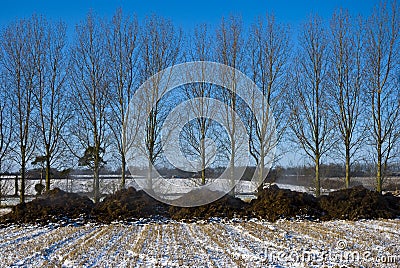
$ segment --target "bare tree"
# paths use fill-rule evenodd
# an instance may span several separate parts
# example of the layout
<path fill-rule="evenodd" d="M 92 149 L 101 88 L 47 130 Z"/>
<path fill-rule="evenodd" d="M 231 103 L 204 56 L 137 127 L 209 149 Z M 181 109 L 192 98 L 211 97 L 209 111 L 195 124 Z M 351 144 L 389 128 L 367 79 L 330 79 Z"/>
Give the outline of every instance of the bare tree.
<path fill-rule="evenodd" d="M 126 140 L 122 138 L 123 128 L 126 124 L 125 117 L 129 109 L 129 102 L 137 86 L 138 70 L 139 38 L 139 29 L 137 19 L 129 17 L 124 17 L 120 8 L 114 15 L 110 24 L 107 29 L 107 50 L 109 61 L 111 79 L 110 83 L 111 105 L 111 117 L 108 121 L 113 134 L 114 142 L 120 158 L 121 164 L 121 188 L 125 188 L 126 178 Z"/>
<path fill-rule="evenodd" d="M 85 154 L 80 159 L 80 165 L 87 165 L 93 170 L 94 182 L 93 188 L 94 200 L 97 203 L 100 199 L 100 190 L 99 171 L 103 163 L 103 158 L 106 148 L 109 144 L 109 129 L 107 121 L 110 104 L 109 101 L 109 68 L 107 65 L 107 55 L 105 47 L 105 32 L 94 14 L 89 13 L 84 21 L 79 24 L 76 28 L 76 37 L 75 42 L 71 51 L 71 84 L 73 91 L 74 101 L 74 112 L 76 116 L 75 128 L 72 130 L 81 144 Z"/>
<path fill-rule="evenodd" d="M 400 23 L 398 14 L 399 6 L 394 0 L 390 8 L 386 3 L 381 3 L 375 10 L 368 20 L 366 27 L 366 37 L 365 41 L 366 45 L 365 55 L 367 64 L 366 65 L 367 92 L 369 100 L 371 104 L 371 137 L 375 152 L 376 168 L 376 190 L 382 193 L 382 184 L 386 169 L 390 160 L 394 157 L 394 147 L 399 143 L 400 137 L 399 131 L 400 111 L 399 103 L 400 101 L 400 92 L 398 87 L 399 43 Z"/>
<path fill-rule="evenodd" d="M 364 137 L 365 128 L 360 126 L 363 112 L 362 108 L 363 102 L 362 88 L 363 84 L 363 69 L 362 22 L 352 20 L 347 11 L 341 10 L 335 12 L 331 20 L 330 27 L 330 54 L 329 89 L 332 105 L 333 118 L 336 126 L 341 137 L 341 143 L 344 148 L 345 154 L 345 179 L 346 189 L 350 184 L 351 167 L 354 155 L 360 147 Z"/>
<path fill-rule="evenodd" d="M 1 66 L 0 81 L 0 174 L 1 174 L 8 169 L 5 162 L 10 160 L 10 150 L 12 145 L 12 141 L 14 128 L 12 113 L 13 108 L 12 105 L 13 104 L 10 100 L 10 96 L 7 85 L 7 80 L 5 76 L 4 70 Z"/>
<path fill-rule="evenodd" d="M 211 138 L 213 129 L 213 123 L 211 119 L 214 111 L 209 106 L 205 98 L 211 98 L 213 94 L 214 85 L 203 82 L 192 83 L 185 86 L 184 91 L 185 95 L 189 99 L 199 98 L 199 106 L 190 106 L 197 118 L 185 125 L 182 132 L 185 144 L 185 151 L 188 155 L 200 158 L 200 185 L 206 185 L 206 168 L 215 158 L 215 153 L 207 147 L 206 139 Z M 214 44 L 209 32 L 208 26 L 205 23 L 195 28 L 187 53 L 187 61 L 212 61 L 214 56 L 213 53 Z M 197 70 L 200 76 L 204 78 L 206 76 L 205 69 Z M 189 73 L 189 76 L 194 75 Z"/>
<path fill-rule="evenodd" d="M 8 25 L 2 35 L 2 66 L 5 71 L 5 75 L 8 82 L 8 88 L 13 107 L 13 120 L 15 123 L 15 137 L 17 145 L 13 150 L 15 154 L 15 161 L 20 164 L 21 181 L 20 198 L 21 203 L 25 203 L 26 173 L 27 164 L 32 155 L 34 149 L 35 141 L 32 136 L 32 117 L 34 113 L 34 104 L 33 91 L 36 81 L 35 70 L 34 66 L 37 55 L 34 45 L 32 36 L 33 28 L 33 18 L 31 19 L 19 20 Z"/>
<path fill-rule="evenodd" d="M 141 61 L 140 74 L 141 83 L 149 79 L 149 86 L 146 90 L 145 99 L 143 99 L 143 109 L 145 109 L 146 123 L 146 130 L 145 145 L 142 149 L 147 157 L 148 163 L 148 174 L 147 187 L 151 190 L 153 186 L 152 175 L 152 167 L 160 156 L 161 152 L 161 124 L 166 117 L 166 109 L 168 109 L 168 103 L 162 99 L 157 100 L 167 90 L 166 85 L 160 83 L 163 76 L 168 75 L 164 71 L 165 68 L 172 66 L 177 63 L 180 50 L 181 38 L 181 31 L 174 28 L 173 24 L 168 20 L 154 15 L 147 18 L 144 24 L 140 42 L 141 42 L 140 63 Z"/>
<path fill-rule="evenodd" d="M 227 19 L 223 18 L 217 30 L 216 39 L 216 58 L 221 63 L 239 70 L 243 69 L 244 47 L 242 23 L 239 17 L 231 16 Z M 228 128 L 227 128 L 229 139 L 225 142 L 231 144 L 226 148 L 230 155 L 230 161 L 229 165 L 230 173 L 230 178 L 232 185 L 235 185 L 235 162 L 237 157 L 236 153 L 239 140 L 236 134 L 236 128 L 237 118 L 236 118 L 239 102 L 237 95 L 237 79 L 235 76 L 236 72 L 232 69 L 232 73 L 228 72 L 223 75 L 230 90 L 222 90 L 222 98 L 226 106 L 226 121 Z M 235 190 L 232 186 L 231 196 L 233 195 Z"/>
<path fill-rule="evenodd" d="M 1 176 L 10 169 L 11 165 L 10 161 L 11 159 L 11 149 L 13 145 L 13 135 L 14 127 L 12 115 L 13 108 L 11 103 L 7 85 L 7 80 L 5 77 L 4 69 L 0 65 L 0 203 L 1 205 L 2 198 L 8 194 L 12 188 L 12 185 L 8 179 Z"/>
<path fill-rule="evenodd" d="M 287 106 L 283 105 L 285 93 L 287 86 L 287 67 L 290 54 L 289 35 L 289 31 L 287 26 L 277 23 L 273 15 L 266 15 L 265 19 L 260 17 L 252 27 L 249 43 L 249 64 L 251 76 L 253 81 L 260 89 L 265 98 L 261 100 L 261 107 L 255 107 L 255 103 L 260 104 L 253 96 L 251 111 L 261 112 L 261 121 L 257 121 L 254 116 L 249 115 L 249 141 L 250 153 L 254 158 L 259 168 L 259 180 L 263 181 L 267 175 L 264 169 L 272 161 L 277 159 L 266 159 L 271 151 L 283 137 L 288 121 L 287 111 L 285 111 Z M 276 125 L 276 132 L 271 126 Z M 272 114 L 275 118 L 274 123 L 271 117 Z"/>
<path fill-rule="evenodd" d="M 34 87 L 34 97 L 37 104 L 38 112 L 38 119 L 35 124 L 41 136 L 42 141 L 38 149 L 41 153 L 40 157 L 45 165 L 45 190 L 50 191 L 51 167 L 65 152 L 62 139 L 67 122 L 71 117 L 70 109 L 66 104 L 67 96 L 67 92 L 64 86 L 67 71 L 66 46 L 66 25 L 60 22 L 56 24 L 50 23 L 43 17 L 35 17 L 32 19 L 33 27 L 32 37 L 35 48 L 36 54 L 34 66 L 35 70 L 35 74 L 37 82 Z"/>
<path fill-rule="evenodd" d="M 288 97 L 290 104 L 292 114 L 290 127 L 301 147 L 305 152 L 313 161 L 315 165 L 315 195 L 320 196 L 320 169 L 321 157 L 331 148 L 333 137 L 332 135 L 333 125 L 330 118 L 326 84 L 327 60 L 327 48 L 328 42 L 326 34 L 323 28 L 321 19 L 315 16 L 310 19 L 304 26 L 303 31 L 299 39 L 300 45 L 299 57 L 296 63 L 294 82 L 292 89 Z"/>

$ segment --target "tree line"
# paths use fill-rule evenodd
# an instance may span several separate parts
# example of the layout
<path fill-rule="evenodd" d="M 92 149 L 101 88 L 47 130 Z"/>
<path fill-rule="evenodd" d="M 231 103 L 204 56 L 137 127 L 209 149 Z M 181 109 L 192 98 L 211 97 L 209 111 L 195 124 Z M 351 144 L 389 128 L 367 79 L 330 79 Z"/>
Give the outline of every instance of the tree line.
<path fill-rule="evenodd" d="M 187 32 L 175 26 L 171 20 L 155 15 L 146 17 L 142 22 L 118 9 L 112 18 L 102 18 L 91 12 L 76 26 L 73 37 L 67 36 L 67 25 L 61 21 L 52 21 L 43 16 L 36 15 L 11 22 L 1 29 L 0 58 L 0 172 L 18 166 L 20 173 L 20 201 L 25 202 L 25 177 L 27 169 L 32 163 L 42 165 L 45 171 L 46 192 L 50 189 L 51 168 L 76 165 L 89 167 L 93 170 L 95 202 L 99 200 L 99 169 L 112 160 L 121 167 L 121 188 L 125 187 L 127 164 L 126 142 L 122 134 L 130 100 L 138 87 L 151 76 L 174 64 L 191 61 L 214 61 L 236 68 L 249 76 L 266 97 L 266 107 L 272 111 L 276 127 L 276 137 L 272 145 L 264 122 L 257 121 L 250 111 L 265 107 L 244 107 L 234 90 L 224 90 L 203 82 L 186 85 L 174 95 L 160 101 L 150 111 L 146 126 L 145 151 L 151 164 L 163 160 L 160 128 L 175 101 L 193 98 L 218 98 L 239 113 L 248 133 L 247 145 L 256 165 L 263 167 L 269 162 L 284 158 L 289 148 L 300 147 L 315 166 L 315 195 L 320 195 L 320 179 L 319 168 L 322 162 L 331 159 L 344 162 L 346 169 L 346 187 L 350 185 L 351 166 L 364 158 L 374 161 L 376 169 L 376 190 L 381 192 L 386 169 L 399 156 L 400 118 L 399 5 L 395 2 L 378 4 L 368 17 L 354 16 L 344 9 L 336 10 L 329 20 L 323 20 L 317 15 L 312 15 L 301 26 L 296 38 L 289 25 L 279 22 L 271 13 L 257 18 L 246 28 L 238 15 L 226 17 L 216 26 L 202 24 Z M 186 125 L 182 134 L 185 153 L 201 158 L 200 184 L 206 184 L 208 161 L 230 155 L 230 165 L 234 167 L 237 140 L 234 127 L 221 136 L 221 127 L 206 117 L 210 111 L 201 103 L 202 116 Z M 218 139 L 218 149 L 210 153 L 205 142 L 207 138 Z M 274 160 L 265 159 L 267 154 L 277 144 L 278 150 Z M 259 172 L 260 180 L 266 176 L 262 167 Z M 160 88 L 154 81 L 154 94 Z M 266 122 L 270 120 L 266 111 L 263 118 Z M 233 114 L 227 120 L 236 120 Z"/>

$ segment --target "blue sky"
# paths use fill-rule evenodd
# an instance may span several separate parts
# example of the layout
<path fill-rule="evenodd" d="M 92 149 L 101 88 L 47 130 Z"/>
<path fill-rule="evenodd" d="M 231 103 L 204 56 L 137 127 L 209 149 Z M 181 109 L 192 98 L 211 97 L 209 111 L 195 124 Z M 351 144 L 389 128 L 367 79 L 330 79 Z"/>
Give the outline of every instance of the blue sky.
<path fill-rule="evenodd" d="M 312 13 L 317 13 L 324 18 L 329 18 L 332 13 L 336 8 L 341 7 L 347 8 L 354 15 L 359 14 L 368 15 L 374 6 L 380 0 L 366 0 L 362 1 L 358 0 L 310 0 L 306 1 L 284 0 L 270 0 L 258 1 L 252 0 L 212 1 L 208 0 L 202 1 L 172 1 L 100 0 L 84 0 L 56 1 L 42 0 L 28 1 L 7 0 L 1 1 L 0 16 L 0 24 L 2 27 L 9 22 L 18 18 L 27 17 L 34 13 L 46 15 L 46 17 L 57 20 L 60 19 L 64 20 L 71 28 L 86 16 L 84 15 L 91 9 L 95 11 L 100 16 L 111 17 L 117 7 L 121 7 L 125 12 L 130 14 L 135 13 L 141 19 L 150 14 L 154 13 L 169 18 L 177 25 L 183 27 L 184 30 L 190 30 L 197 24 L 206 22 L 212 25 L 217 25 L 222 16 L 228 16 L 231 14 L 241 15 L 244 23 L 247 26 L 251 24 L 255 17 L 263 15 L 267 12 L 273 12 L 279 21 L 291 24 L 295 28 Z"/>

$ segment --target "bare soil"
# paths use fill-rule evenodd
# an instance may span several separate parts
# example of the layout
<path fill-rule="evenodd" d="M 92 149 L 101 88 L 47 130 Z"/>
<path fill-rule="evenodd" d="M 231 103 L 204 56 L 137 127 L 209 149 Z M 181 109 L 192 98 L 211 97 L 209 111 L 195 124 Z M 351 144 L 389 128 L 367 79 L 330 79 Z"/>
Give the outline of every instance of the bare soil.
<path fill-rule="evenodd" d="M 88 197 L 73 193 L 69 193 L 56 188 L 30 202 L 14 206 L 11 212 L 0 217 L 0 223 L 18 223 L 45 222 L 79 218 L 90 221 L 103 222 L 109 222 L 118 220 L 129 221 L 142 218 L 161 217 L 169 219 L 191 221 L 200 219 L 223 218 L 250 218 L 254 217 L 274 221 L 282 218 L 287 219 L 300 218 L 314 220 L 348 219 L 349 220 L 386 218 L 395 218 L 400 217 L 400 198 L 389 194 L 382 195 L 359 186 L 348 189 L 338 190 L 317 198 L 308 193 L 292 191 L 287 189 L 280 189 L 275 184 L 268 188 L 260 189 L 257 198 L 248 203 L 229 195 L 224 196 L 216 201 L 206 205 L 195 207 L 179 207 L 167 205 L 156 200 L 143 191 L 138 191 L 131 187 L 106 196 L 103 201 L 95 205 Z M 195 197 L 199 193 L 194 192 L 190 193 Z"/>

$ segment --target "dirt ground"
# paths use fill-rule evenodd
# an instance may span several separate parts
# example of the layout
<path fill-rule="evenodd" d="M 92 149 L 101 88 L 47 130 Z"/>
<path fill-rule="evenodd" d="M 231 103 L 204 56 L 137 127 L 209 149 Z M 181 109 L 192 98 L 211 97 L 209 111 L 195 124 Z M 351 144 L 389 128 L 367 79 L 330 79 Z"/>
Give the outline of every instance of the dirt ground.
<path fill-rule="evenodd" d="M 23 223 L 56 221 L 68 219 L 79 218 L 89 221 L 108 222 L 119 220 L 127 221 L 153 217 L 162 217 L 167 219 L 191 221 L 200 219 L 223 218 L 258 218 L 273 221 L 280 219 L 286 219 L 301 218 L 313 220 L 323 220 L 344 219 L 355 220 L 360 219 L 395 218 L 400 216 L 400 198 L 388 193 L 383 195 L 360 186 L 356 186 L 350 189 L 338 190 L 317 198 L 308 193 L 292 191 L 287 189 L 280 189 L 276 184 L 267 188 L 259 189 L 257 198 L 249 202 L 245 202 L 238 198 L 226 195 L 216 201 L 206 205 L 191 208 L 170 206 L 160 202 L 149 196 L 142 190 L 138 191 L 131 187 L 106 196 L 101 202 L 94 204 L 88 197 L 74 193 L 69 193 L 56 188 L 30 202 L 14 206 L 10 212 L 0 218 L 1 223 Z M 194 197 L 197 193 L 192 193 Z"/>

